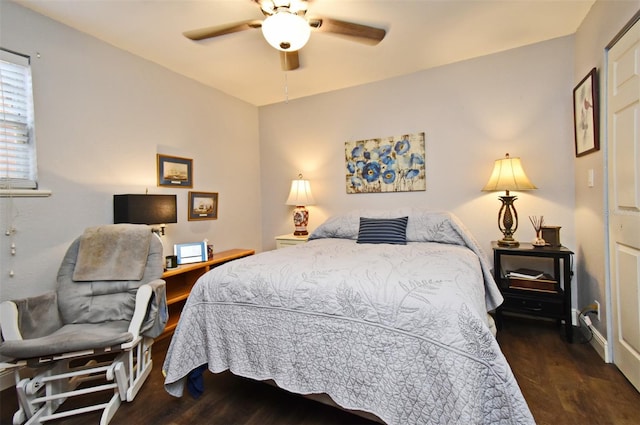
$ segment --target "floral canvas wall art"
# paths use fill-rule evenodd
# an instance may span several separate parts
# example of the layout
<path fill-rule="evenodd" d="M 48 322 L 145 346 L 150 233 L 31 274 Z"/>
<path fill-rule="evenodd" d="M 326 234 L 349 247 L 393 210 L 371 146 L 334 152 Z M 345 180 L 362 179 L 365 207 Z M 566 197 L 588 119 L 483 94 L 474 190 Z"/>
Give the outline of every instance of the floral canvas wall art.
<path fill-rule="evenodd" d="M 420 191 L 426 190 L 425 166 L 425 132 L 413 134 L 348 142 L 345 143 L 346 173 L 346 187 L 347 193 L 370 193 L 393 192 Z"/>

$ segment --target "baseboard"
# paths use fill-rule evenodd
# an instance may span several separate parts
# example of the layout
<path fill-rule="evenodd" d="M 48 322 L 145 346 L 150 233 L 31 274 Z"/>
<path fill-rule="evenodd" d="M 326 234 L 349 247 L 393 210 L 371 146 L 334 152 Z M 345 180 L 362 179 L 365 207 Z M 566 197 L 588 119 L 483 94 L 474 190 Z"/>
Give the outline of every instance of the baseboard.
<path fill-rule="evenodd" d="M 604 361 L 607 363 L 611 363 L 612 361 L 609 357 L 608 343 L 605 337 L 601 334 L 599 332 L 596 328 L 592 326 L 591 330 L 593 334 L 593 338 L 591 339 L 590 344 Z"/>
<path fill-rule="evenodd" d="M 607 363 L 611 363 L 612 361 L 609 356 L 608 343 L 606 339 L 593 325 L 589 327 L 592 333 L 592 337 L 589 343 L 603 360 Z M 572 309 L 572 321 L 574 326 L 580 326 L 580 321 L 579 317 L 580 311 L 576 309 Z"/>

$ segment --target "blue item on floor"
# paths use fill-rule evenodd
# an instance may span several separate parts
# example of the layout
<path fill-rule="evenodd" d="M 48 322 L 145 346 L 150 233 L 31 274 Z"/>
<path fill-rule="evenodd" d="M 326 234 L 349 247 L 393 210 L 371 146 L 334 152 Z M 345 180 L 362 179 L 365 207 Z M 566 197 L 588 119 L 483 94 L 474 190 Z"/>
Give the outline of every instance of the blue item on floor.
<path fill-rule="evenodd" d="M 200 397 L 204 391 L 203 373 L 207 368 L 207 364 L 204 364 L 193 370 L 188 374 L 187 381 L 187 388 L 192 397 L 196 399 Z"/>

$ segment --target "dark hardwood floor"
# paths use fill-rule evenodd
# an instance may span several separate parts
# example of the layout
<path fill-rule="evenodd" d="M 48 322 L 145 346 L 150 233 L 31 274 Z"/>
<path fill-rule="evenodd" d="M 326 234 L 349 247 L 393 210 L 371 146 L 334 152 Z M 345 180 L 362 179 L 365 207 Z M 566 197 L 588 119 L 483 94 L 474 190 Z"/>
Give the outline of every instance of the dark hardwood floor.
<path fill-rule="evenodd" d="M 554 322 L 506 317 L 504 329 L 498 332 L 497 338 L 504 354 L 509 362 L 537 423 L 541 425 L 549 424 L 562 425 L 584 424 L 601 425 L 640 425 L 640 395 L 613 364 L 606 364 L 589 344 L 582 343 L 586 340 L 579 330 L 574 331 L 575 344 L 567 344 L 564 339 L 564 334 Z"/>
<path fill-rule="evenodd" d="M 534 416 L 538 424 L 568 425 L 579 424 L 626 425 L 640 425 L 640 395 L 613 365 L 605 364 L 588 344 L 567 344 L 555 323 L 506 317 L 504 329 L 498 333 L 498 340 L 511 366 Z M 154 344 L 154 370 L 134 401 L 122 404 L 112 421 L 112 425 L 145 424 L 262 424 L 298 424 L 302 425 L 329 424 L 372 424 L 365 419 L 286 392 L 268 385 L 236 377 L 228 373 L 216 375 L 205 373 L 205 394 L 198 400 L 186 394 L 179 399 L 168 395 L 163 389 L 161 367 L 169 338 Z M 17 405 L 14 390 L 5 390 L 0 395 L 0 424 L 9 424 Z M 100 415 L 93 413 L 74 418 L 50 422 L 68 425 L 98 423 Z"/>

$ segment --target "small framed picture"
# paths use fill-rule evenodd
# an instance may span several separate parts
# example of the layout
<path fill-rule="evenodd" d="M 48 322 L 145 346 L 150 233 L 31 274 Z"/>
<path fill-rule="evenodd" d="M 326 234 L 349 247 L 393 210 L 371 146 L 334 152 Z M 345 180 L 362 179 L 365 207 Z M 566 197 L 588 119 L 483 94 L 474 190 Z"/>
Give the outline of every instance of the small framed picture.
<path fill-rule="evenodd" d="M 574 88 L 573 95 L 574 124 L 575 134 L 575 152 L 577 157 L 599 150 L 599 115 L 597 73 L 596 68 L 593 68 L 581 82 Z"/>
<path fill-rule="evenodd" d="M 188 219 L 189 221 L 200 220 L 213 220 L 217 219 L 218 213 L 218 193 L 210 192 L 199 192 L 189 191 L 189 202 Z"/>
<path fill-rule="evenodd" d="M 157 154 L 157 176 L 158 186 L 181 187 L 189 188 L 193 187 L 193 163 L 192 159 Z"/>

